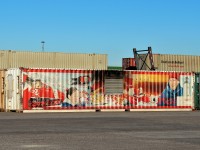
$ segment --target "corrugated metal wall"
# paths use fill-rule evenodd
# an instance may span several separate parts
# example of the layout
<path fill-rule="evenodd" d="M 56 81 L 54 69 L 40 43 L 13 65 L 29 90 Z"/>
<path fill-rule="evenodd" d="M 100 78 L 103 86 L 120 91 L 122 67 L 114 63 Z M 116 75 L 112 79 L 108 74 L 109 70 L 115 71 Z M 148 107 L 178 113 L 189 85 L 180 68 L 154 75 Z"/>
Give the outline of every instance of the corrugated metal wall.
<path fill-rule="evenodd" d="M 10 65 L 10 56 L 9 58 L 10 51 L 0 51 L 0 69 L 6 69 L 10 67 L 9 63 Z"/>
<path fill-rule="evenodd" d="M 88 108 L 97 107 L 105 104 L 104 99 L 104 71 L 98 70 L 76 70 L 58 69 L 36 68 L 15 68 L 9 69 L 6 73 L 6 109 L 7 111 L 12 110 L 17 110 L 44 109 L 69 109 L 76 108 L 74 109 L 84 108 Z"/>
<path fill-rule="evenodd" d="M 135 108 L 194 108 L 194 74 L 190 72 L 173 72 L 141 71 L 125 71 L 125 75 L 124 86 L 125 84 L 124 94 L 126 98 L 127 102 L 126 105 Z"/>
<path fill-rule="evenodd" d="M 176 71 L 193 72 L 200 72 L 200 56 L 184 55 L 180 55 L 162 54 L 153 54 L 154 63 L 156 70 L 161 71 Z M 149 59 L 147 59 L 146 62 L 149 66 L 150 64 Z M 150 70 L 146 67 L 144 67 L 143 70 Z M 140 63 L 142 63 L 141 61 Z"/>
<path fill-rule="evenodd" d="M 69 53 L 48 52 L 36 52 L 16 51 L 11 51 L 1 50 L 0 53 L 0 69 L 15 68 L 21 67 L 42 68 L 59 68 L 80 69 L 84 69 L 103 70 L 107 70 L 107 54 L 89 54 Z"/>
<path fill-rule="evenodd" d="M 159 63 L 158 68 L 159 70 L 176 71 L 182 71 L 195 72 L 199 72 L 200 70 L 200 56 L 190 56 L 184 55 L 186 56 L 182 55 L 160 55 L 160 65 Z"/>
<path fill-rule="evenodd" d="M 181 109 L 183 108 L 194 109 L 194 73 L 188 72 L 172 72 L 150 71 L 123 71 L 83 70 L 52 69 L 38 68 L 17 68 L 15 69 L 9 69 L 6 72 L 6 110 L 35 110 L 40 109 L 47 110 L 78 109 L 147 109 L 151 108 L 156 109 L 165 108 L 163 109 L 176 108 Z"/>

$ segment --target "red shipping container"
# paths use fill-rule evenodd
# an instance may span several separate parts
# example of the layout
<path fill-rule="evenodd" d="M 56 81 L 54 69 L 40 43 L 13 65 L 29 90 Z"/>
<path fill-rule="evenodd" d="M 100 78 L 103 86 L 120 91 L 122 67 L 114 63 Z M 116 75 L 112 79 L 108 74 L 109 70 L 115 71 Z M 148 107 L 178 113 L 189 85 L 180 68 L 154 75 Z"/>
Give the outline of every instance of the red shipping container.
<path fill-rule="evenodd" d="M 133 58 L 122 58 L 122 69 L 125 70 L 136 70 L 136 66 L 135 59 Z"/>

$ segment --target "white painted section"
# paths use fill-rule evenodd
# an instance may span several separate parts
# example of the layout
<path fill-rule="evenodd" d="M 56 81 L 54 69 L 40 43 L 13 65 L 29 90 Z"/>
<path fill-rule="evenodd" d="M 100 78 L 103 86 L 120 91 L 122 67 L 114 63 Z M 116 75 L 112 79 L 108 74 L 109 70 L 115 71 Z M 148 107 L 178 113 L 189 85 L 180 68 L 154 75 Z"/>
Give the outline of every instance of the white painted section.
<path fill-rule="evenodd" d="M 14 69 L 9 69 L 6 71 L 5 78 L 5 97 L 6 107 L 6 111 L 12 111 L 21 110 L 22 108 L 22 103 L 20 99 L 21 95 L 21 72 L 19 68 L 12 68 Z"/>

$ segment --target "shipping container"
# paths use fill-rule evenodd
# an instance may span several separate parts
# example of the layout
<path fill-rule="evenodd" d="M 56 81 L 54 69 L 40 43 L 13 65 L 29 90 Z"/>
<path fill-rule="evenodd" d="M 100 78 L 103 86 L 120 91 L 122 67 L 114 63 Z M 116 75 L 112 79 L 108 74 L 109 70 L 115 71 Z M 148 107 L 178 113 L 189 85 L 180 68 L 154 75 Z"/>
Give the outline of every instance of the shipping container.
<path fill-rule="evenodd" d="M 99 70 L 74 70 L 58 69 L 36 68 L 15 68 L 9 69 L 6 73 L 6 82 L 7 86 L 6 99 L 6 111 L 16 111 L 31 110 L 40 109 L 47 110 L 52 109 L 56 110 L 69 109 L 85 109 L 83 108 L 93 109 L 93 107 L 97 107 L 102 104 L 104 104 L 103 100 L 104 86 L 104 80 L 103 71 Z"/>
<path fill-rule="evenodd" d="M 200 56 L 185 55 L 181 55 L 163 54 L 153 54 L 154 65 L 156 70 L 159 71 L 175 71 L 192 72 L 200 72 Z M 144 70 L 149 70 L 149 68 L 145 66 L 141 69 Z M 150 65 L 150 62 L 148 58 L 146 61 L 147 66 L 148 65 Z M 142 60 L 141 62 L 140 60 L 138 65 L 139 65 L 143 64 Z"/>
<path fill-rule="evenodd" d="M 79 110 L 86 109 L 90 110 L 115 109 L 163 109 L 176 108 L 181 109 L 186 108 L 191 110 L 194 109 L 194 74 L 189 72 L 179 72 L 135 71 L 91 70 L 73 70 L 61 69 L 39 68 L 16 68 L 10 69 L 6 72 L 6 111 L 13 111 L 36 110 L 72 110 L 74 109 Z"/>
<path fill-rule="evenodd" d="M 136 70 L 136 66 L 135 59 L 133 58 L 122 58 L 122 70 Z"/>
<path fill-rule="evenodd" d="M 0 70 L 0 85 L 1 85 L 0 89 L 1 93 L 0 100 L 0 111 L 4 111 L 5 109 L 5 101 L 4 96 L 5 90 L 4 92 L 5 88 L 5 70 Z"/>
<path fill-rule="evenodd" d="M 23 67 L 32 68 L 61 68 L 78 69 L 82 69 L 103 70 L 107 70 L 107 54 L 90 54 L 70 53 L 49 52 L 42 52 L 14 51 L 8 50 L 10 51 L 2 50 L 0 52 L 0 69 L 15 68 Z"/>
<path fill-rule="evenodd" d="M 124 94 L 126 98 L 126 105 L 133 108 L 189 108 L 194 109 L 194 74 L 189 72 L 161 72 L 153 71 L 125 71 L 124 84 Z"/>

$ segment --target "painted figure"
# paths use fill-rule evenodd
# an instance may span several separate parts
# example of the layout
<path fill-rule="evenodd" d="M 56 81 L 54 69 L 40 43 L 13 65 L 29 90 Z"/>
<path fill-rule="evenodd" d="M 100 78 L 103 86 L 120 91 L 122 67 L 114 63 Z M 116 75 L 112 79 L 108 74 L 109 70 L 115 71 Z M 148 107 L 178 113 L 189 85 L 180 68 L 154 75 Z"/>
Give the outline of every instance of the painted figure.
<path fill-rule="evenodd" d="M 63 107 L 75 107 L 84 106 L 82 107 L 86 106 L 86 104 L 88 101 L 87 93 L 83 91 L 84 92 L 80 92 L 76 87 L 72 87 L 68 89 L 67 88 L 66 95 L 66 99 L 63 101 L 62 106 Z"/>
<path fill-rule="evenodd" d="M 174 73 L 169 75 L 169 80 L 167 86 L 164 90 L 161 95 L 158 99 L 158 106 L 177 106 L 177 96 L 183 96 L 183 89 L 180 85 L 179 79 L 179 75 Z"/>

